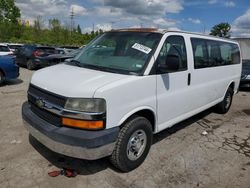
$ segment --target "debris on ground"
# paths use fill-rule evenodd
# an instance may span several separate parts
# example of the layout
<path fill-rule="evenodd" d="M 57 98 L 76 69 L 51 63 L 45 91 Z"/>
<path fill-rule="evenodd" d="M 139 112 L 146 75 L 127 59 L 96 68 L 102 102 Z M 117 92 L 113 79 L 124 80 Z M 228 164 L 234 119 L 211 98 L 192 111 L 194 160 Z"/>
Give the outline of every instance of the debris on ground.
<path fill-rule="evenodd" d="M 68 169 L 64 168 L 60 170 L 55 170 L 48 173 L 49 176 L 52 177 L 56 177 L 60 175 L 63 175 L 70 178 L 72 177 L 76 177 L 77 176 L 77 172 L 75 170 L 71 169 Z"/>
<path fill-rule="evenodd" d="M 208 132 L 207 131 L 203 131 L 201 134 L 204 136 L 208 135 Z"/>
<path fill-rule="evenodd" d="M 9 143 L 14 144 L 19 144 L 23 142 L 20 140 L 13 140 Z"/>

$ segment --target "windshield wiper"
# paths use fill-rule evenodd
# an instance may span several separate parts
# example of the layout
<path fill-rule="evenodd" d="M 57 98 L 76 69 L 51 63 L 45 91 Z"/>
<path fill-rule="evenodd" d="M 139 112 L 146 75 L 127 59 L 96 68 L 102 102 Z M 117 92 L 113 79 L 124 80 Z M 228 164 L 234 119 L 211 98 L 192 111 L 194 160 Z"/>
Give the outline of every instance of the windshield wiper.
<path fill-rule="evenodd" d="M 71 60 L 70 63 L 72 63 L 77 66 L 80 67 L 82 67 L 82 65 L 80 61 L 75 60 Z"/>

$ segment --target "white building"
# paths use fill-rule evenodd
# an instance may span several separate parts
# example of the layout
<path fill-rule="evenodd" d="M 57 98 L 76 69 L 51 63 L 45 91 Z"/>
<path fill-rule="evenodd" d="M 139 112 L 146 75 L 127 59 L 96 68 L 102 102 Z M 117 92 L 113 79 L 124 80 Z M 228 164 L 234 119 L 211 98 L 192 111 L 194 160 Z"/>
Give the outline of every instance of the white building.
<path fill-rule="evenodd" d="M 235 39 L 238 43 L 239 42 L 241 48 L 242 58 L 243 59 L 249 59 L 250 61 L 250 38 L 234 38 L 234 41 Z"/>

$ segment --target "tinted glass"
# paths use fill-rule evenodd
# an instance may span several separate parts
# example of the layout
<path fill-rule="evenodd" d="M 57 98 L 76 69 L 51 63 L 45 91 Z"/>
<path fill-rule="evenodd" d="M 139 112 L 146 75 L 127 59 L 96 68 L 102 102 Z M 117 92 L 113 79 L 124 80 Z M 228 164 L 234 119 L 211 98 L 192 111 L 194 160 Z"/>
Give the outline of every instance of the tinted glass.
<path fill-rule="evenodd" d="M 180 71 L 187 70 L 187 59 L 185 42 L 183 37 L 181 36 L 169 36 L 164 43 L 159 55 L 157 59 L 158 67 L 162 67 L 166 66 L 166 72 L 168 72 L 167 69 L 167 64 L 166 59 L 168 55 L 178 56 L 181 61 L 179 67 L 180 68 L 176 71 Z"/>
<path fill-rule="evenodd" d="M 240 63 L 240 54 L 239 50 L 238 45 L 231 43 L 229 43 L 218 41 L 209 40 L 194 38 L 191 39 L 192 44 L 194 60 L 194 64 L 195 68 L 202 68 L 220 66 L 227 65 L 236 64 Z"/>
<path fill-rule="evenodd" d="M 190 40 L 192 41 L 192 45 L 194 58 L 194 64 L 195 68 L 200 68 L 209 67 L 209 65 L 208 52 L 205 40 L 195 39 Z"/>

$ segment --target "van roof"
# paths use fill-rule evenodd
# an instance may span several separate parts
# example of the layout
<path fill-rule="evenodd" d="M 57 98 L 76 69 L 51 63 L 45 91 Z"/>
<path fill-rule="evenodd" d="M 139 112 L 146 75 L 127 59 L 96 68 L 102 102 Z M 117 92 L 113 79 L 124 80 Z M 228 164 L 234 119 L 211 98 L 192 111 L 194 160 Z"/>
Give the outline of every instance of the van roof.
<path fill-rule="evenodd" d="M 123 29 L 114 29 L 110 31 L 113 32 L 151 32 L 164 34 L 168 32 L 172 32 L 188 34 L 199 36 L 202 36 L 209 37 L 217 39 L 230 41 L 236 43 L 236 41 L 235 40 L 221 37 L 209 35 L 196 32 L 183 31 L 177 30 L 171 30 L 171 29 L 169 30 L 165 29 L 149 28 L 125 28 Z"/>

